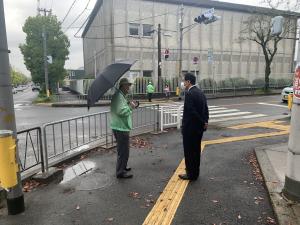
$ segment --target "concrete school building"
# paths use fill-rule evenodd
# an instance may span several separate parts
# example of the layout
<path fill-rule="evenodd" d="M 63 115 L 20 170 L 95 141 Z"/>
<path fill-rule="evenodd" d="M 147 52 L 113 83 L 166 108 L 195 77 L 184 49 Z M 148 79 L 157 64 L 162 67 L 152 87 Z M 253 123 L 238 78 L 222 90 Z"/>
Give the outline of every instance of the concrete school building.
<path fill-rule="evenodd" d="M 200 75 L 200 79 L 213 78 L 218 82 L 227 78 L 242 77 L 247 79 L 251 82 L 255 79 L 264 77 L 265 63 L 264 56 L 260 46 L 253 41 L 240 41 L 240 33 L 243 23 L 253 12 L 263 8 L 258 7 L 206 0 L 98 0 L 93 10 L 82 34 L 83 41 L 84 65 L 86 75 L 99 73 L 109 64 L 122 59 L 134 59 L 138 60 L 128 73 L 128 77 L 132 79 L 139 77 L 151 77 L 156 81 L 158 74 L 158 43 L 157 26 L 161 23 L 162 76 L 170 80 L 174 77 L 178 77 L 179 71 L 179 42 L 180 36 L 179 21 L 181 17 L 181 8 L 183 4 L 183 27 L 187 27 L 195 23 L 194 18 L 210 8 L 214 8 L 217 15 L 221 16 L 221 19 L 208 25 L 200 24 L 184 29 L 183 41 L 182 68 L 183 73 L 189 71 Z M 295 39 L 285 39 L 279 42 L 278 51 L 273 61 L 271 78 L 280 78 L 286 76 L 290 77 L 294 69 Z M 170 57 L 165 61 L 163 53 L 168 48 Z M 296 33 L 290 33 L 290 38 L 296 38 Z M 196 65 L 193 60 L 196 56 L 199 60 Z"/>

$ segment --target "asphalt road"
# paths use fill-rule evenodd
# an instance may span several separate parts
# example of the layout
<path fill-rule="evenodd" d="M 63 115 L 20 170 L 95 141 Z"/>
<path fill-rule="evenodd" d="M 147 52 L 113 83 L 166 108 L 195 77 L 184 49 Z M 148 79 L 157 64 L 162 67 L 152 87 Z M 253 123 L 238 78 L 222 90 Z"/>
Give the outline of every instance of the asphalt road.
<path fill-rule="evenodd" d="M 47 106 L 41 106 L 33 105 L 32 102 L 37 96 L 37 92 L 32 92 L 31 89 L 28 89 L 23 92 L 18 93 L 14 95 L 15 112 L 16 116 L 17 130 L 27 129 L 32 127 L 39 126 L 47 123 L 70 118 L 109 110 L 109 107 L 92 107 L 89 112 L 86 107 L 68 108 L 55 108 Z M 226 109 L 235 109 L 240 110 L 244 112 L 250 112 L 254 114 L 264 114 L 267 116 L 271 116 L 282 115 L 288 113 L 287 109 L 286 104 L 281 102 L 280 95 L 271 95 L 271 96 L 237 97 L 233 98 L 229 98 L 211 99 L 207 101 L 210 106 L 219 106 L 226 107 Z M 184 104 L 181 102 L 177 102 L 177 104 Z"/>

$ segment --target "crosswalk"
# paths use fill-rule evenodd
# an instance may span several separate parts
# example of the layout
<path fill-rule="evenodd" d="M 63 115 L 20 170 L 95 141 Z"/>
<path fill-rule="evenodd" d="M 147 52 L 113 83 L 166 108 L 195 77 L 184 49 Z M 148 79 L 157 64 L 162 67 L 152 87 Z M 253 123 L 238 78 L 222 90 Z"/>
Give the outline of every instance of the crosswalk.
<path fill-rule="evenodd" d="M 208 106 L 209 108 L 209 115 L 210 119 L 209 122 L 220 122 L 238 120 L 244 120 L 263 117 L 267 116 L 268 115 L 257 113 L 255 113 L 247 111 L 243 111 L 239 109 L 234 109 L 221 106 Z M 160 105 L 159 110 L 161 113 L 162 109 L 164 114 L 169 114 L 170 116 L 177 117 L 179 108 L 180 112 L 181 118 L 183 114 L 183 103 L 172 103 L 170 104 L 166 104 Z"/>
<path fill-rule="evenodd" d="M 21 109 L 25 106 L 30 106 L 31 104 L 32 103 L 27 101 L 24 101 L 20 102 L 15 102 L 14 107 L 14 108 L 16 111 L 23 110 Z"/>

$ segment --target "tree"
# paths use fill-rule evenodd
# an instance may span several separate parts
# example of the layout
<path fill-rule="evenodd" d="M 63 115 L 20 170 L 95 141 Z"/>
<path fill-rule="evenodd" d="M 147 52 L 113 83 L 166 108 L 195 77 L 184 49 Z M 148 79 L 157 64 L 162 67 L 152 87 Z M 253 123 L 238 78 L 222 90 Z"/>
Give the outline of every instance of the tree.
<path fill-rule="evenodd" d="M 44 25 L 46 26 L 47 48 L 47 56 L 52 55 L 52 64 L 48 64 L 49 87 L 55 87 L 57 82 L 62 81 L 67 74 L 64 68 L 65 62 L 68 58 L 69 50 L 70 43 L 67 37 L 61 30 L 61 25 L 58 21 L 56 16 L 52 15 L 44 16 L 39 15 L 35 17 L 28 17 L 23 27 L 23 30 L 26 34 L 26 43 L 19 46 L 23 55 L 26 67 L 31 73 L 33 83 L 38 83 L 45 86 L 44 67 L 43 44 L 42 30 Z"/>
<path fill-rule="evenodd" d="M 12 84 L 14 86 L 16 86 L 28 83 L 30 79 L 20 72 L 16 70 L 13 68 L 11 68 L 11 72 Z"/>
<path fill-rule="evenodd" d="M 244 22 L 243 26 L 244 26 L 240 33 L 240 41 L 248 40 L 256 42 L 261 48 L 264 55 L 265 63 L 265 81 L 264 90 L 268 92 L 271 71 L 271 67 L 274 57 L 277 53 L 279 42 L 285 38 L 292 39 L 296 39 L 297 21 L 297 17 L 292 12 L 288 11 L 280 11 L 272 8 L 270 9 L 260 10 L 252 13 L 252 15 Z M 283 32 L 277 36 L 272 36 L 271 31 L 272 26 L 271 21 L 272 17 L 277 16 L 281 14 L 284 18 Z M 267 2 L 271 2 L 270 0 Z"/>

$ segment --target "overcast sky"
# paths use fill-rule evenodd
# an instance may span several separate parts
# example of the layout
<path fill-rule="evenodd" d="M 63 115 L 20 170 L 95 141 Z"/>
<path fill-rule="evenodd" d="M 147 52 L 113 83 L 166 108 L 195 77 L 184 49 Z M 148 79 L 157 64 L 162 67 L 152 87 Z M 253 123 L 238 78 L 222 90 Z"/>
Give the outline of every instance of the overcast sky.
<path fill-rule="evenodd" d="M 19 44 L 25 42 L 25 33 L 23 33 L 22 28 L 27 17 L 37 15 L 37 0 L 4 0 L 4 5 L 8 46 L 11 51 L 10 56 L 10 63 L 13 67 L 29 76 L 29 74 L 24 64 L 23 57 L 19 49 Z M 65 68 L 70 69 L 76 69 L 83 66 L 83 62 L 82 43 L 81 39 L 74 38 L 74 34 L 79 30 L 75 28 L 76 29 L 69 29 L 66 33 L 70 40 L 71 45 L 69 59 L 66 63 Z M 80 27 L 92 10 L 95 4 L 96 0 L 91 0 L 86 11 L 85 8 L 89 0 L 77 0 L 69 14 L 66 18 L 62 26 L 64 31 L 84 9 L 84 13 L 74 24 L 73 27 Z M 62 21 L 66 15 L 74 0 L 40 0 L 40 8 L 52 9 L 52 13 L 58 16 L 58 20 Z M 261 0 L 247 0 L 247 4 L 258 5 Z M 225 1 L 242 4 L 246 1 L 240 0 L 223 0 Z"/>

